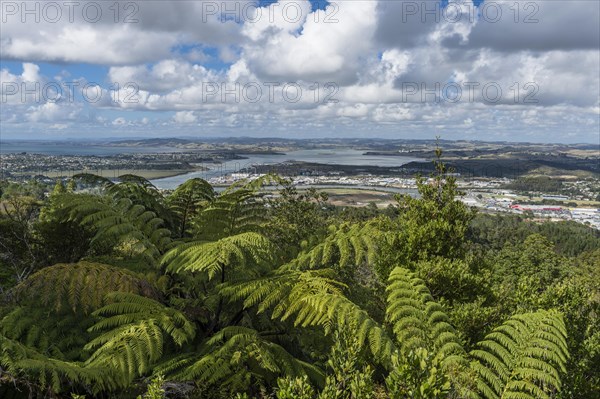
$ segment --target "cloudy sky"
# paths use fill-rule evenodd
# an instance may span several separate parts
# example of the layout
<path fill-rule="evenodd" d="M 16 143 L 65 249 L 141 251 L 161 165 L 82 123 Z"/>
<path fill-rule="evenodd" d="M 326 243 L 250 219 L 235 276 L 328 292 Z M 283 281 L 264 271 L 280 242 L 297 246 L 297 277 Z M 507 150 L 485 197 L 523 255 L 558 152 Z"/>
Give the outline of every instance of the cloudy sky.
<path fill-rule="evenodd" d="M 447 0 L 437 1 L 376 0 L 186 1 L 122 1 L 26 2 L 1 0 L 0 70 L 1 94 L 0 128 L 2 139 L 45 138 L 204 136 L 360 137 L 427 138 L 433 137 L 544 142 L 600 142 L 600 1 Z"/>

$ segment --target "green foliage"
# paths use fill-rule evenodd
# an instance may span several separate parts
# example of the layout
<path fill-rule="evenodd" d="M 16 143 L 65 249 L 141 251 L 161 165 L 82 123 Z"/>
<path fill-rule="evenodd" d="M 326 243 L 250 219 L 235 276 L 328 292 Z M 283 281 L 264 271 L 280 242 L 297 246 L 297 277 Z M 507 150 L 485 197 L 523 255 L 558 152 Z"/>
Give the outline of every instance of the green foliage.
<path fill-rule="evenodd" d="M 307 376 L 293 378 L 289 377 L 277 379 L 278 388 L 276 390 L 276 399 L 314 399 L 316 395 L 315 391 L 308 381 Z"/>
<path fill-rule="evenodd" d="M 56 195 L 63 194 L 67 192 L 66 188 L 62 180 L 57 180 L 52 192 L 51 195 Z"/>
<path fill-rule="evenodd" d="M 180 347 L 195 336 L 195 328 L 182 313 L 167 307 L 154 300 L 129 293 L 112 293 L 107 296 L 111 303 L 94 312 L 95 316 L 105 317 L 88 330 L 93 331 L 106 331 L 89 342 L 83 349 L 94 351 L 85 364 L 94 368 L 104 368 L 117 371 L 118 383 L 124 387 L 130 384 L 134 378 L 150 371 L 162 356 L 166 345 L 165 337 L 169 337 L 175 345 Z"/>
<path fill-rule="evenodd" d="M 318 397 L 321 399 L 365 399 L 373 397 L 374 386 L 372 376 L 373 371 L 369 365 L 362 365 L 361 344 L 357 338 L 350 335 L 352 330 L 351 325 L 344 329 L 336 331 L 333 337 L 335 343 L 332 347 L 328 362 L 328 366 L 331 371 L 327 378 L 324 388 Z"/>
<path fill-rule="evenodd" d="M 173 193 L 167 198 L 167 203 L 175 217 L 175 230 L 179 237 L 183 237 L 190 236 L 193 230 L 193 222 L 200 212 L 205 208 L 214 200 L 215 196 L 214 190 L 210 184 L 204 180 L 196 178 L 187 181 L 175 189 Z"/>
<path fill-rule="evenodd" d="M 150 383 L 147 388 L 147 392 L 143 395 L 139 395 L 136 399 L 163 399 L 165 396 L 165 391 L 162 387 L 164 379 L 161 375 L 157 375 L 159 376 L 154 377 Z"/>
<path fill-rule="evenodd" d="M 490 271 L 476 264 L 475 260 L 469 259 L 449 259 L 441 257 L 436 257 L 429 260 L 420 261 L 415 264 L 415 274 L 420 277 L 424 281 L 434 297 L 439 298 L 443 298 L 454 305 L 457 302 L 466 302 L 476 298 L 479 295 L 487 294 L 488 290 L 487 283 L 491 276 Z"/>
<path fill-rule="evenodd" d="M 495 273 L 502 283 L 514 285 L 522 277 L 526 276 L 536 281 L 540 287 L 546 286 L 561 278 L 563 278 L 569 273 L 569 269 L 565 266 L 566 259 L 556 253 L 552 244 L 544 237 L 538 234 L 532 234 L 522 243 L 515 245 L 507 245 L 499 252 L 495 262 Z"/>
<path fill-rule="evenodd" d="M 107 294 L 116 291 L 135 293 L 150 296 L 156 296 L 156 291 L 150 284 L 127 271 L 102 264 L 87 262 L 82 262 L 75 264 L 60 264 L 46 268 L 34 274 L 25 281 L 17 286 L 14 293 L 16 298 L 19 302 L 34 303 L 59 311 L 64 308 L 87 313 L 103 305 Z"/>
<path fill-rule="evenodd" d="M 196 397 L 210 399 L 251 398 L 446 398 L 450 399 L 515 398 L 588 399 L 600 390 L 600 294 L 598 237 L 569 224 L 533 224 L 514 219 L 477 217 L 459 201 L 456 183 L 438 159 L 434 177 L 418 181 L 421 198 L 400 197 L 399 206 L 381 212 L 373 207 L 364 212 L 339 211 L 323 204 L 326 198 L 315 191 L 299 192 L 288 183 L 272 176 L 237 183 L 218 195 L 207 182 L 195 178 L 166 196 L 145 179 L 125 175 L 117 183 L 92 175 L 78 176 L 46 197 L 34 187 L 7 186 L 4 190 L 0 223 L 0 397 L 68 397 L 72 394 L 90 397 Z M 265 185 L 280 185 L 278 193 L 261 189 Z"/>
<path fill-rule="evenodd" d="M 311 243 L 316 242 L 326 234 L 327 221 L 323 211 L 327 198 L 326 194 L 318 192 L 312 188 L 304 192 L 299 192 L 291 183 L 286 182 L 280 191 L 278 196 L 269 200 L 269 216 L 265 228 L 265 233 L 277 247 L 285 250 L 284 254 L 286 260 L 291 260 L 303 249 Z"/>
<path fill-rule="evenodd" d="M 431 398 L 445 398 L 449 396 L 451 391 L 451 384 L 448 378 L 441 368 L 438 360 L 423 347 L 419 347 L 413 351 L 408 352 L 402 361 L 396 353 L 392 358 L 393 370 L 386 379 L 386 383 L 391 399 L 414 398 L 428 399 Z"/>
<path fill-rule="evenodd" d="M 91 245 L 101 249 L 108 248 L 128 256 L 142 255 L 150 262 L 155 261 L 171 242 L 170 231 L 164 228 L 165 222 L 153 212 L 125 197 L 119 199 L 120 195 L 113 197 L 100 197 L 82 194 L 70 194 L 59 200 L 62 206 L 68 210 L 71 220 L 75 220 L 95 231 L 95 235 L 91 241 Z"/>
<path fill-rule="evenodd" d="M 507 244 L 515 245 L 523 242 L 529 235 L 537 233 L 542 235 L 555 244 L 555 251 L 564 256 L 578 256 L 586 252 L 593 251 L 600 248 L 600 231 L 573 221 L 535 223 L 524 219 L 518 215 L 500 215 L 478 214 L 471 223 L 468 236 L 474 242 L 486 249 L 500 250 Z"/>
<path fill-rule="evenodd" d="M 562 387 L 560 374 L 566 372 L 565 366 L 569 356 L 566 339 L 566 328 L 562 317 L 559 313 L 550 311 L 540 311 L 533 313 L 515 315 L 487 336 L 485 340 L 479 343 L 480 348 L 471 352 L 474 358 L 478 360 L 471 365 L 479 376 L 477 387 L 484 398 L 524 398 L 539 399 L 550 398 Z"/>
<path fill-rule="evenodd" d="M 38 198 L 36 193 L 27 187 L 9 186 L 0 198 L 0 263 L 1 275 L 0 288 L 4 288 L 24 280 L 32 273 L 43 265 L 43 257 L 33 228 L 42 204 Z"/>
<path fill-rule="evenodd" d="M 399 239 L 396 248 L 395 260 L 387 264 L 397 263 L 407 265 L 420 260 L 426 260 L 434 257 L 459 258 L 465 254 L 465 238 L 470 223 L 474 216 L 474 211 L 455 197 L 463 195 L 457 188 L 455 176 L 449 175 L 446 167 L 441 161 L 442 152 L 438 147 L 436 151 L 437 159 L 434 163 L 436 173 L 428 180 L 418 176 L 416 183 L 421 198 L 414 198 L 408 195 L 397 196 L 399 212 Z"/>
<path fill-rule="evenodd" d="M 517 179 L 507 186 L 507 188 L 523 192 L 532 192 L 555 193 L 561 193 L 563 190 L 563 186 L 562 181 L 557 179 L 545 176 L 539 176 L 535 177 L 524 177 Z"/>

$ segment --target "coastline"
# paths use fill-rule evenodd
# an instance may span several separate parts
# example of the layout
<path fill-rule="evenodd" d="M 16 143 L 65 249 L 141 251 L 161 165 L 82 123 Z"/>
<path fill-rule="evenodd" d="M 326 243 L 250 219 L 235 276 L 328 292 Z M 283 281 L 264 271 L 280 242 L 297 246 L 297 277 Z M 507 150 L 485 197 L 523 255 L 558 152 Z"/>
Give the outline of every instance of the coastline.
<path fill-rule="evenodd" d="M 199 168 L 197 169 L 171 169 L 167 170 L 155 169 L 123 169 L 115 170 L 117 169 L 110 170 L 106 169 L 100 170 L 79 170 L 57 171 L 43 171 L 42 174 L 50 178 L 69 177 L 77 174 L 88 173 L 97 175 L 108 178 L 116 178 L 121 175 L 130 174 L 136 175 L 144 178 L 148 180 L 158 179 L 183 175 L 192 172 L 199 172 L 204 170 Z M 31 174 L 34 172 L 22 172 L 22 174 Z"/>

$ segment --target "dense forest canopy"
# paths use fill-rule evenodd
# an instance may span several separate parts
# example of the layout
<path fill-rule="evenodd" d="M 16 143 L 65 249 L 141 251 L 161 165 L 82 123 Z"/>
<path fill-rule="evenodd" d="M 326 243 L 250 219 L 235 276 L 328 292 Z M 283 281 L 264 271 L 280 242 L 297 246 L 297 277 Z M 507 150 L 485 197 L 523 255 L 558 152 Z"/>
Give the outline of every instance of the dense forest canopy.
<path fill-rule="evenodd" d="M 166 194 L 138 176 L 121 176 L 118 184 L 94 175 L 78 175 L 66 184 L 59 182 L 47 196 L 40 184 L 1 184 L 0 223 L 0 394 L 2 398 L 238 398 L 321 399 L 346 398 L 565 398 L 595 398 L 600 390 L 600 235 L 585 226 L 568 223 L 534 223 L 515 216 L 479 215 L 455 198 L 461 194 L 442 163 L 436 162 L 436 173 L 429 179 L 418 179 L 420 198 L 398 196 L 396 205 L 387 209 L 328 207 L 325 195 L 314 190 L 300 191 L 276 175 L 240 182 L 219 193 L 203 179 L 193 179 Z M 278 195 L 261 189 L 265 185 L 279 185 Z"/>

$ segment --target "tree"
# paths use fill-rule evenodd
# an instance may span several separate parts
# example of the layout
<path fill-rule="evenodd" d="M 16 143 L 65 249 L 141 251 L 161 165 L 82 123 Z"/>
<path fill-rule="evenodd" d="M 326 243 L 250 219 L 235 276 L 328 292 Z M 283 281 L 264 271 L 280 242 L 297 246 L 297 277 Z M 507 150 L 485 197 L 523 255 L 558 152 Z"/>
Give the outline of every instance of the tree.
<path fill-rule="evenodd" d="M 462 257 L 465 252 L 465 236 L 470 223 L 474 216 L 474 211 L 460 201 L 455 198 L 463 194 L 457 188 L 455 177 L 448 173 L 447 168 L 441 160 L 442 150 L 438 147 L 436 151 L 435 172 L 429 180 L 417 176 L 416 182 L 420 198 L 414 198 L 408 195 L 401 195 L 397 196 L 398 205 L 400 213 L 399 220 L 399 240 L 396 249 L 396 262 L 389 263 L 407 264 L 439 256 L 452 259 Z"/>
<path fill-rule="evenodd" d="M 15 394 L 15 388 L 50 397 L 62 397 L 71 393 L 93 397 L 143 394 L 148 380 L 162 376 L 165 382 L 151 384 L 147 393 L 157 396 L 171 389 L 209 398 L 244 398 L 272 393 L 280 397 L 365 398 L 378 394 L 401 398 L 502 398 L 585 397 L 598 386 L 594 366 L 598 356 L 597 282 L 585 274 L 596 267 L 595 254 L 590 252 L 571 265 L 543 236 L 532 236 L 518 247 L 507 244 L 474 251 L 464 234 L 471 212 L 457 201 L 445 175 L 433 185 L 423 185 L 423 198 L 408 200 L 399 217 L 380 215 L 366 221 L 336 223 L 313 237 L 308 225 L 322 226 L 317 200 L 291 192 L 280 203 L 266 196 L 262 185 L 282 182 L 271 177 L 238 183 L 218 195 L 201 181 L 192 182 L 173 197 L 157 192 L 143 180 L 128 177 L 116 184 L 88 176 L 78 184 L 95 184 L 95 193 L 70 192 L 53 194 L 44 206 L 43 218 L 77 224 L 92 235 L 85 260 L 40 268 L 7 292 L 0 304 L 0 385 L 1 395 Z M 281 234 L 273 231 L 273 218 L 297 226 L 300 234 Z M 289 252 L 280 244 L 293 237 L 304 242 Z M 425 241 L 435 230 L 452 243 Z M 292 214 L 307 211 L 307 224 Z M 548 285 L 533 285 L 531 274 Z M 168 223 L 159 214 L 171 215 Z M 455 214 L 461 221 L 448 220 Z"/>
<path fill-rule="evenodd" d="M 5 191 L 0 199 L 0 263 L 5 279 L 11 284 L 21 282 L 44 264 L 39 250 L 39 246 L 34 231 L 34 225 L 39 214 L 42 203 L 28 187 L 11 187 Z"/>
<path fill-rule="evenodd" d="M 327 222 L 322 210 L 327 200 L 327 194 L 318 192 L 313 188 L 301 193 L 289 182 L 285 181 L 278 196 L 269 201 L 270 211 L 265 233 L 277 246 L 285 250 L 286 255 L 289 261 L 300 252 L 303 246 L 311 246 L 326 234 Z"/>
<path fill-rule="evenodd" d="M 171 210 L 175 216 L 175 229 L 179 238 L 189 237 L 192 233 L 193 229 L 193 224 L 202 209 L 206 208 L 215 199 L 215 194 L 214 190 L 210 184 L 204 180 L 196 178 L 187 181 L 178 187 L 174 191 L 167 199 L 167 203 Z"/>

